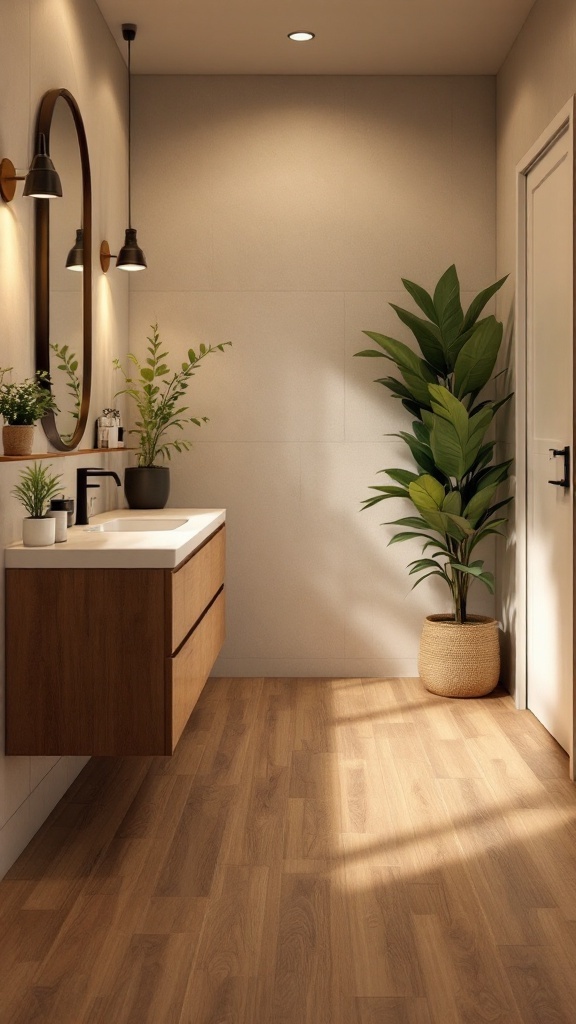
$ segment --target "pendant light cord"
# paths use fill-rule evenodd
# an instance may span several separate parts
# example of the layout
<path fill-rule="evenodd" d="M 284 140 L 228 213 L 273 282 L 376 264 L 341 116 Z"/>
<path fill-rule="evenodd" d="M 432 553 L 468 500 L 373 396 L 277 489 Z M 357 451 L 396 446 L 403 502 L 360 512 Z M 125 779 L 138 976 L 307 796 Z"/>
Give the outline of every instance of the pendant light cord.
<path fill-rule="evenodd" d="M 131 40 L 128 38 L 128 170 L 129 174 L 128 189 L 128 225 L 131 230 L 131 220 Z"/>

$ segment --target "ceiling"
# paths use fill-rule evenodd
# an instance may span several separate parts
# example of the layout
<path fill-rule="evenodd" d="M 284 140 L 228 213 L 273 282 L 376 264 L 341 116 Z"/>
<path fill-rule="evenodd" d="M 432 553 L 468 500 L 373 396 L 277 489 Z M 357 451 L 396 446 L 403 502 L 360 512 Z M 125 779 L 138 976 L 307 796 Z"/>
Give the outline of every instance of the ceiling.
<path fill-rule="evenodd" d="M 127 50 L 121 35 L 121 22 L 136 22 L 139 32 L 132 48 L 132 71 L 138 74 L 496 74 L 536 0 L 201 0 L 96 0 L 123 53 Z M 304 29 L 314 32 L 317 38 L 305 44 L 288 40 L 287 33 Z"/>

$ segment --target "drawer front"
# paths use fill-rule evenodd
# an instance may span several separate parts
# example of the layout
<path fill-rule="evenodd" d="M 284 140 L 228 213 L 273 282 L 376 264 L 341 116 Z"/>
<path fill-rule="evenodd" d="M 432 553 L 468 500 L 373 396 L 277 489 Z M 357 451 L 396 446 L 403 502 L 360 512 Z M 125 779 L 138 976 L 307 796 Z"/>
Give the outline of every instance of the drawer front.
<path fill-rule="evenodd" d="M 172 621 L 169 653 L 175 651 L 195 624 L 224 582 L 225 568 L 225 526 L 207 541 L 182 567 L 171 574 L 171 597 Z"/>
<path fill-rule="evenodd" d="M 208 677 L 223 643 L 225 635 L 225 596 L 222 590 L 185 644 L 175 657 L 168 659 L 167 683 L 168 691 L 167 711 L 169 716 L 166 752 L 170 753 L 174 750 Z M 170 712 L 170 693 L 171 695 L 171 715 Z"/>

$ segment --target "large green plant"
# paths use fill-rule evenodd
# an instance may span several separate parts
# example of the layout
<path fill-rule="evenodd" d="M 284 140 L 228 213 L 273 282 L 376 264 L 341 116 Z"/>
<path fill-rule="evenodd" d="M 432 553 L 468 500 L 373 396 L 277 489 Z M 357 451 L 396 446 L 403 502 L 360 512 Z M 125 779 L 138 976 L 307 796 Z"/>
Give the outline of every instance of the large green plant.
<path fill-rule="evenodd" d="M 120 370 L 127 386 L 116 393 L 129 395 L 135 402 L 139 417 L 130 433 L 138 436 L 138 466 L 143 467 L 152 467 L 158 458 L 171 457 L 171 449 L 180 452 L 191 448 L 191 441 L 181 438 L 167 439 L 167 432 L 174 429 L 183 430 L 186 424 L 194 424 L 198 426 L 207 421 L 207 417 L 187 417 L 188 407 L 182 404 L 192 377 L 203 359 L 215 351 L 221 351 L 232 342 L 224 342 L 214 346 L 201 344 L 198 353 L 190 349 L 179 371 L 171 371 L 165 361 L 168 355 L 168 351 L 163 351 L 157 323 L 151 326 L 152 336 L 148 338 L 146 363 L 141 363 L 135 355 L 128 353 L 128 358 L 137 370 L 137 375 L 128 375 L 117 358 L 113 361 L 114 368 Z"/>
<path fill-rule="evenodd" d="M 487 303 L 507 278 L 501 279 L 478 294 L 465 313 L 462 308 L 458 275 L 453 265 L 441 277 L 432 295 L 409 279 L 402 283 L 426 318 L 391 303 L 400 320 L 411 330 L 421 351 L 420 356 L 402 342 L 372 331 L 363 332 L 379 346 L 355 354 L 367 357 L 383 357 L 394 362 L 401 376 L 380 378 L 377 382 L 386 387 L 413 416 L 412 431 L 400 431 L 397 435 L 407 444 L 416 465 L 416 472 L 395 468 L 383 470 L 393 483 L 369 488 L 377 493 L 363 502 L 365 508 L 392 497 L 408 498 L 417 513 L 386 524 L 402 527 L 391 539 L 391 544 L 418 538 L 423 541 L 422 557 L 408 564 L 409 573 L 418 577 L 414 586 L 430 576 L 438 576 L 450 587 L 456 623 L 466 622 L 468 590 L 475 578 L 494 591 L 494 577 L 475 555 L 478 544 L 490 534 L 496 534 L 506 519 L 497 514 L 511 499 L 495 500 L 497 488 L 507 479 L 512 460 L 493 464 L 495 441 L 485 439 L 496 413 L 510 398 L 483 397 L 481 393 L 492 378 L 502 340 L 503 326 L 492 316 L 479 319 Z"/>

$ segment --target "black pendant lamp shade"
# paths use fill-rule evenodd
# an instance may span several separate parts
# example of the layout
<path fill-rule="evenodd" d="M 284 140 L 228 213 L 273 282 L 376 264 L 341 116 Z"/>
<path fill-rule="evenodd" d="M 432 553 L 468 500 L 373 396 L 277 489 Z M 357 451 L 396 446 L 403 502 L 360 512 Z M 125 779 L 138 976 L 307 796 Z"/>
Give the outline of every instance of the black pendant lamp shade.
<path fill-rule="evenodd" d="M 130 227 L 126 229 L 124 243 L 117 257 L 116 266 L 121 269 L 129 271 L 139 271 L 147 268 L 146 258 L 142 250 L 138 245 L 136 229 Z"/>
<path fill-rule="evenodd" d="M 123 39 L 128 43 L 128 215 L 128 226 L 126 230 L 124 243 L 117 257 L 116 266 L 120 269 L 128 271 L 138 271 L 146 269 L 147 265 L 146 257 L 137 242 L 137 231 L 132 227 L 131 220 L 131 43 L 136 36 L 137 26 L 133 24 L 122 24 Z"/>
<path fill-rule="evenodd" d="M 68 254 L 65 265 L 67 269 L 75 271 L 83 271 L 84 249 L 83 229 L 77 229 L 75 242 Z"/>
<path fill-rule="evenodd" d="M 62 196 L 62 188 L 59 176 L 47 151 L 45 134 L 40 133 L 38 137 L 38 150 L 26 175 L 23 195 L 36 198 L 53 198 Z"/>

